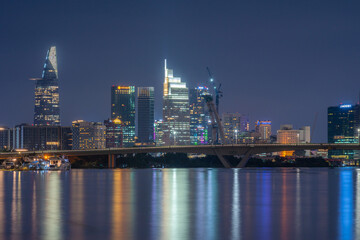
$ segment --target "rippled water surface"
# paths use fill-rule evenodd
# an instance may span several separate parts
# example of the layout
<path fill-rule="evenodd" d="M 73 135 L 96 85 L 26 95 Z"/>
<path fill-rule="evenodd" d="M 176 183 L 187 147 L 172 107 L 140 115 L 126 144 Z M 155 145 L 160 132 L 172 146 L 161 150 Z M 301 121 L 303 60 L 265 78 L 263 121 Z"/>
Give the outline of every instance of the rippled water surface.
<path fill-rule="evenodd" d="M 278 168 L 266 169 L 254 169 L 161 169 L 113 170 L 73 170 L 69 172 L 0 172 L 0 239 L 161 239 L 292 239 L 360 239 L 360 171 L 354 168 L 324 169 L 282 169 Z"/>

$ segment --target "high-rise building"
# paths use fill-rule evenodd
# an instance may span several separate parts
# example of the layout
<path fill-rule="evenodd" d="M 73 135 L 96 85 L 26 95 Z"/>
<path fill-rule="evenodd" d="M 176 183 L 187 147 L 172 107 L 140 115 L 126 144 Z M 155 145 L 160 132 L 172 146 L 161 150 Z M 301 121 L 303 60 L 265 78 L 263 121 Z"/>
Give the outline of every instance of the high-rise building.
<path fill-rule="evenodd" d="M 134 146 L 136 133 L 135 126 L 135 86 L 122 86 L 118 85 L 111 87 L 111 119 L 113 120 L 117 118 L 120 119 L 123 125 L 123 147 L 130 147 Z"/>
<path fill-rule="evenodd" d="M 138 133 L 138 141 L 142 143 L 150 143 L 154 142 L 154 88 L 152 87 L 138 87 L 138 113 L 137 111 L 138 119 L 138 125 L 137 129 Z"/>
<path fill-rule="evenodd" d="M 111 119 L 103 121 L 106 128 L 106 136 L 105 134 L 106 142 L 106 148 L 119 148 L 123 147 L 123 127 L 122 123 L 120 119 L 116 118 L 117 119 L 111 120 Z"/>
<path fill-rule="evenodd" d="M 106 146 L 106 139 L 105 137 L 106 129 L 105 125 L 100 122 L 89 122 L 81 120 L 77 120 L 72 122 L 72 130 L 73 142 L 72 149 L 76 150 L 81 149 L 104 149 Z"/>
<path fill-rule="evenodd" d="M 259 133 L 260 135 L 260 142 L 268 142 L 270 141 L 271 131 L 271 121 L 266 120 L 266 121 L 257 120 L 255 124 L 255 132 Z"/>
<path fill-rule="evenodd" d="M 190 95 L 189 99 L 190 107 L 189 105 L 190 111 L 190 144 L 193 145 L 208 144 L 209 140 L 209 122 L 210 118 L 209 114 L 203 94 L 208 91 L 208 88 L 203 86 L 199 86 L 190 90 Z"/>
<path fill-rule="evenodd" d="M 60 126 L 60 116 L 59 93 L 59 89 L 58 72 L 56 50 L 56 46 L 51 46 L 47 53 L 43 71 L 42 78 L 31 79 L 36 81 L 35 92 L 34 124 L 36 126 Z"/>
<path fill-rule="evenodd" d="M 190 145 L 190 124 L 189 101 L 189 92 L 185 82 L 181 82 L 181 78 L 173 76 L 173 70 L 167 68 L 166 59 L 165 62 L 165 75 L 163 95 L 163 102 L 164 138 L 165 145 Z"/>
<path fill-rule="evenodd" d="M 249 130 L 249 120 L 248 116 L 243 114 L 237 113 L 223 113 L 222 118 L 222 122 L 224 130 L 225 138 L 225 139 L 224 143 L 231 144 L 236 143 L 234 144 L 239 143 L 239 137 L 241 133 L 248 132 Z"/>
<path fill-rule="evenodd" d="M 301 128 L 298 130 L 293 129 L 293 126 L 289 124 L 285 125 L 282 125 L 278 131 L 277 132 L 277 143 L 282 144 L 293 144 L 306 143 L 310 143 L 310 126 L 305 126 Z M 283 151 L 279 153 L 281 157 L 286 157 L 293 156 L 295 151 Z"/>
<path fill-rule="evenodd" d="M 360 110 L 360 105 L 342 104 L 338 106 L 333 106 L 328 108 L 328 143 L 359 143 L 359 128 L 360 124 L 359 120 Z M 328 158 L 349 159 L 354 159 L 354 156 L 358 154 L 358 151 L 354 150 L 328 150 Z"/>

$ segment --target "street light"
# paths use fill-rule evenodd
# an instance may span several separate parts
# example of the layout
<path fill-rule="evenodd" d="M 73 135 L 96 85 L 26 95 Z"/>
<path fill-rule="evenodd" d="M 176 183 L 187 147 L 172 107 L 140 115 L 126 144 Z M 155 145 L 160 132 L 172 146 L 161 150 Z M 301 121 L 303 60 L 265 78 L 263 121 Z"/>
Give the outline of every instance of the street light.
<path fill-rule="evenodd" d="M 172 145 L 176 145 L 176 131 L 174 131 L 174 144 Z"/>
<path fill-rule="evenodd" d="M 237 135 L 238 131 L 239 130 L 235 129 L 235 133 L 236 145 L 237 143 Z"/>

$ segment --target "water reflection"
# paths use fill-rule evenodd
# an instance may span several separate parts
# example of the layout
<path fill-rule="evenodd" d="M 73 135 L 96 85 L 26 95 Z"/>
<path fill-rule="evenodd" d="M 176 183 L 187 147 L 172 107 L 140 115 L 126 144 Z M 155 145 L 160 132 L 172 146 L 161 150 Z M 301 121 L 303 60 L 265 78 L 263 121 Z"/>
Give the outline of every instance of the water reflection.
<path fill-rule="evenodd" d="M 360 171 L 354 169 L 222 169 L 147 169 L 145 170 L 74 170 L 70 172 L 0 172 L 0 239 L 225 239 L 360 239 Z"/>
<path fill-rule="evenodd" d="M 290 202 L 288 202 L 289 195 L 288 192 L 287 174 L 286 173 L 282 173 L 281 202 L 281 222 L 280 227 L 281 235 L 281 239 L 286 240 L 286 239 L 290 239 L 289 232 L 289 219 L 288 218 L 290 214 L 289 213 L 289 206 Z"/>
<path fill-rule="evenodd" d="M 137 227 L 134 223 L 135 214 L 134 209 L 134 205 L 136 205 L 136 201 L 134 197 L 134 193 L 135 189 L 134 186 L 133 173 L 129 171 L 120 171 L 116 170 L 113 174 L 113 180 L 112 184 L 113 198 L 111 206 L 112 209 L 111 213 L 112 217 L 111 236 L 114 240 L 117 236 L 121 236 L 125 239 L 129 239 L 133 238 L 134 230 Z"/>
<path fill-rule="evenodd" d="M 339 188 L 340 186 L 339 203 L 339 239 L 344 240 L 354 239 L 353 236 L 353 224 L 354 220 L 353 217 L 354 213 L 353 194 L 353 170 L 345 170 L 340 172 L 340 181 Z"/>
<path fill-rule="evenodd" d="M 163 187 L 162 194 L 163 198 L 162 199 L 163 204 L 162 211 L 161 221 L 162 229 L 161 239 L 167 240 L 168 239 L 189 239 L 189 223 L 190 225 L 189 216 L 189 207 L 188 198 L 189 192 L 188 171 L 173 169 L 175 170 L 167 170 L 163 171 L 163 179 L 162 183 Z"/>
<path fill-rule="evenodd" d="M 45 205 L 44 203 L 45 214 L 44 228 L 45 234 L 45 239 L 63 239 L 62 232 L 63 225 L 61 209 L 61 198 L 62 200 L 61 191 L 61 180 L 59 177 L 60 172 L 55 172 L 48 176 L 46 183 Z"/>
<path fill-rule="evenodd" d="M 72 236 L 76 239 L 84 239 L 84 230 L 82 229 L 82 225 L 85 221 L 84 216 L 84 206 L 86 199 L 84 195 L 84 172 L 82 171 L 72 171 L 71 174 L 71 182 L 70 199 L 71 205 L 70 203 L 69 209 L 71 217 L 70 224 L 73 226 L 69 229 L 71 229 L 70 234 Z"/>
<path fill-rule="evenodd" d="M 233 190 L 232 199 L 232 218 L 231 237 L 233 239 L 240 239 L 241 225 L 241 217 L 240 219 L 241 212 L 241 208 L 240 189 L 239 178 L 238 173 L 239 175 L 239 169 L 235 169 L 233 175 L 233 187 L 232 192 Z"/>

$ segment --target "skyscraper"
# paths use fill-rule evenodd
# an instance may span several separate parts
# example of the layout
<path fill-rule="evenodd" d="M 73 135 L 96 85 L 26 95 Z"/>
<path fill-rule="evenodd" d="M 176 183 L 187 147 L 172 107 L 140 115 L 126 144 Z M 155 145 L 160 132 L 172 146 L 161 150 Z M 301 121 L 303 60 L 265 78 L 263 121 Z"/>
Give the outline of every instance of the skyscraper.
<path fill-rule="evenodd" d="M 120 119 L 123 125 L 123 147 L 132 147 L 135 142 L 135 86 L 111 86 L 111 119 L 114 120 L 117 118 Z"/>
<path fill-rule="evenodd" d="M 167 68 L 166 59 L 165 60 L 165 78 L 164 82 L 163 103 L 164 136 L 165 145 L 188 145 L 190 142 L 190 125 L 189 102 L 189 92 L 185 82 L 181 82 L 181 78 L 173 76 L 173 70 Z"/>
<path fill-rule="evenodd" d="M 208 144 L 209 136 L 208 132 L 209 126 L 208 122 L 210 119 L 209 112 L 207 108 L 205 100 L 203 94 L 208 91 L 208 87 L 200 86 L 196 88 L 190 89 L 190 119 L 190 144 L 195 145 L 204 144 Z"/>
<path fill-rule="evenodd" d="M 60 117 L 59 94 L 58 69 L 57 65 L 56 48 L 55 46 L 51 46 L 47 53 L 43 71 L 42 78 L 31 79 L 36 81 L 35 92 L 34 124 L 36 126 L 60 126 Z"/>
<path fill-rule="evenodd" d="M 338 106 L 333 106 L 328 108 L 328 143 L 359 143 L 359 125 L 360 105 L 342 104 Z M 354 155 L 358 153 L 358 151 L 350 150 L 329 150 L 328 154 L 329 158 L 350 159 L 354 159 Z"/>
<path fill-rule="evenodd" d="M 154 88 L 152 87 L 138 87 L 138 113 L 137 111 L 138 119 L 138 141 L 142 143 L 149 143 L 154 142 Z"/>

